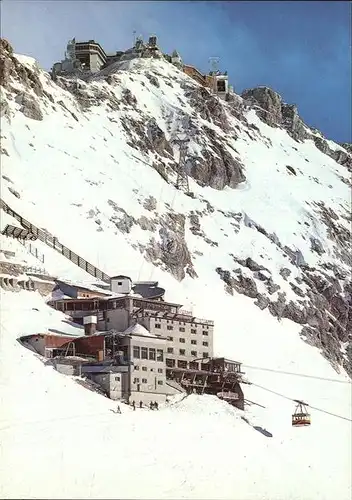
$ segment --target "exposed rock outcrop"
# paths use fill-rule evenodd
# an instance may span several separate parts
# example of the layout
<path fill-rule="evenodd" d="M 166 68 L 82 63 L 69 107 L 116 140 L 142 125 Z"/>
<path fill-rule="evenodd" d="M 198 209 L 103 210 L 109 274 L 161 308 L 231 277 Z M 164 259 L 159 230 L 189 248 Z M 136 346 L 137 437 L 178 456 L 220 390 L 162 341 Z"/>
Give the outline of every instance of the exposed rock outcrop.
<path fill-rule="evenodd" d="M 352 171 L 352 155 L 349 147 L 348 151 L 336 150 L 332 149 L 324 138 L 319 136 L 313 136 L 314 143 L 319 150 L 333 159 L 338 163 L 342 165 L 346 166 L 350 173 Z"/>
<path fill-rule="evenodd" d="M 223 145 L 216 141 L 213 145 L 213 149 L 204 149 L 202 152 L 202 157 L 193 157 L 188 160 L 187 165 L 191 176 L 202 186 L 209 186 L 215 189 L 221 190 L 227 186 L 234 188 L 240 183 L 246 180 L 243 170 L 243 166 L 239 160 L 234 158 Z"/>
<path fill-rule="evenodd" d="M 16 96 L 15 101 L 21 105 L 20 111 L 27 117 L 35 120 L 42 121 L 43 119 L 43 114 L 40 107 L 39 103 L 32 97 L 26 93 L 22 93 Z"/>
<path fill-rule="evenodd" d="M 171 146 L 165 136 L 165 134 L 158 125 L 155 118 L 151 118 L 147 123 L 147 135 L 148 139 L 154 150 L 162 156 L 166 153 L 169 155 L 173 155 L 173 151 Z"/>
<path fill-rule="evenodd" d="M 278 93 L 267 87 L 259 87 L 244 91 L 241 96 L 249 105 L 254 106 L 259 117 L 270 126 L 275 127 L 283 126 L 294 140 L 300 142 L 309 137 L 308 136 L 305 126 L 298 114 L 297 107 L 294 105 L 283 103 L 281 97 Z"/>
<path fill-rule="evenodd" d="M 29 89 L 30 89 L 39 97 L 43 95 L 43 88 L 38 75 L 39 71 L 35 71 L 24 65 L 14 56 L 12 47 L 8 41 L 2 38 L 0 40 L 0 85 L 9 90 L 12 90 L 11 81 L 14 80 L 21 83 Z"/>
<path fill-rule="evenodd" d="M 340 143 L 340 144 L 346 151 L 352 155 L 352 144 L 350 143 Z"/>
<path fill-rule="evenodd" d="M 6 99 L 1 96 L 0 99 L 0 117 L 6 117 L 11 123 L 11 117 L 10 108 L 8 103 Z"/>
<path fill-rule="evenodd" d="M 144 200 L 144 204 L 143 205 L 146 210 L 151 211 L 155 210 L 157 206 L 157 200 L 152 196 L 150 196 Z"/>
<path fill-rule="evenodd" d="M 185 239 L 185 216 L 182 214 L 167 213 L 160 220 L 161 227 L 159 231 L 160 241 L 156 241 L 156 239 L 152 238 L 149 246 L 146 251 L 147 258 L 156 265 L 158 260 L 164 264 L 167 270 L 171 272 L 175 278 L 181 281 L 185 278 L 186 273 L 192 277 L 197 277 Z"/>
<path fill-rule="evenodd" d="M 317 148 L 325 154 L 331 157 L 338 163 L 347 167 L 350 172 L 352 172 L 352 162 L 351 145 L 347 144 L 342 145 L 346 151 L 338 150 L 334 150 L 330 148 L 327 142 L 323 137 L 315 135 L 310 135 L 307 131 L 307 127 L 298 115 L 297 106 L 283 103 L 281 97 L 278 93 L 267 87 L 260 87 L 246 90 L 241 95 L 246 103 L 254 107 L 259 117 L 270 126 L 275 127 L 281 127 L 285 128 L 292 138 L 301 143 L 303 140 L 312 138 Z"/>
<path fill-rule="evenodd" d="M 229 271 L 224 270 L 219 266 L 216 270 L 220 277 L 225 283 L 227 292 L 233 294 L 233 290 L 241 294 L 243 294 L 249 297 L 254 298 L 258 297 L 258 292 L 256 284 L 253 278 L 243 275 L 241 270 L 236 270 L 236 275 L 232 275 Z"/>
<path fill-rule="evenodd" d="M 200 115 L 205 120 L 212 122 L 220 127 L 225 132 L 229 131 L 230 128 L 226 113 L 221 100 L 217 99 L 207 88 L 200 86 L 186 92 L 186 97 L 188 97 L 190 104 Z"/>
<path fill-rule="evenodd" d="M 113 200 L 108 200 L 108 204 L 114 209 L 115 213 L 111 216 L 110 220 L 116 225 L 117 229 L 123 233 L 130 233 L 132 227 L 136 224 L 136 220 L 131 216 L 122 208 L 120 208 Z"/>

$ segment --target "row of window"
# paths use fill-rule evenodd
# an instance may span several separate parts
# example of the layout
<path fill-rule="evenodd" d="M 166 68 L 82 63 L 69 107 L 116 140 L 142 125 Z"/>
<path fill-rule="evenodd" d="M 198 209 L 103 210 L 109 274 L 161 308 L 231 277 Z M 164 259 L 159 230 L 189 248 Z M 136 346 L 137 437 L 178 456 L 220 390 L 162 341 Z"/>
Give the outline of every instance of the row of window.
<path fill-rule="evenodd" d="M 172 320 L 167 320 L 168 325 L 170 322 L 171 324 L 178 323 L 180 325 L 184 325 L 185 327 L 186 323 L 187 322 L 175 321 L 175 322 Z M 205 329 L 209 329 L 209 325 L 202 325 L 202 328 Z M 197 325 L 193 323 L 189 323 L 192 325 L 190 326 L 195 326 Z"/>
<path fill-rule="evenodd" d="M 197 329 L 193 328 L 191 328 L 190 332 L 192 333 L 190 334 L 196 334 L 201 332 L 197 332 Z M 167 330 L 171 331 L 175 329 L 174 328 L 172 325 L 167 325 Z M 202 335 L 207 336 L 208 336 L 208 331 L 204 330 L 202 331 Z M 185 332 L 186 331 L 184 327 L 179 327 L 179 331 L 181 332 Z M 157 329 L 161 329 L 161 324 L 155 324 L 155 328 Z"/>
<path fill-rule="evenodd" d="M 138 378 L 134 378 L 133 383 L 136 384 L 140 383 L 140 379 Z M 141 383 L 145 384 L 147 383 L 147 379 L 143 378 L 141 379 Z M 163 381 L 159 380 L 157 382 L 158 385 L 163 385 Z"/>
<path fill-rule="evenodd" d="M 163 373 L 163 369 L 162 368 L 158 368 L 157 372 L 159 373 Z M 141 368 L 137 365 L 135 365 L 134 368 L 134 370 L 138 370 L 137 371 Z M 142 367 L 142 371 L 147 371 L 147 367 L 143 366 Z M 154 370 L 154 368 L 150 368 L 150 371 L 153 372 Z"/>
<path fill-rule="evenodd" d="M 179 355 L 186 356 L 186 350 L 184 349 L 179 349 Z M 170 354 L 174 354 L 174 348 L 169 347 L 168 349 L 167 347 L 167 353 Z M 195 357 L 199 356 L 198 355 L 197 351 L 190 351 L 190 355 Z M 205 358 L 209 357 L 209 353 L 207 352 L 203 352 L 202 355 L 203 358 Z"/>
<path fill-rule="evenodd" d="M 163 355 L 163 350 L 161 349 L 149 348 L 145 347 L 133 346 L 133 357 L 137 359 L 153 360 L 154 361 L 162 362 L 164 358 Z"/>
<path fill-rule="evenodd" d="M 187 361 L 179 360 L 177 362 L 177 367 L 183 369 L 187 369 L 188 367 L 188 363 Z M 176 367 L 176 360 L 172 359 L 166 359 L 166 365 L 168 368 L 172 368 Z M 190 362 L 189 364 L 189 368 L 192 369 L 199 369 L 199 364 L 195 362 Z"/>
<path fill-rule="evenodd" d="M 183 338 L 179 338 L 179 342 L 181 343 L 185 343 L 186 341 L 187 340 Z M 203 346 L 208 347 L 208 341 L 203 341 L 202 344 Z M 193 345 L 197 345 L 197 341 L 193 339 L 191 341 L 192 346 Z M 168 341 L 172 341 L 175 339 L 172 337 L 168 336 L 167 339 Z"/>

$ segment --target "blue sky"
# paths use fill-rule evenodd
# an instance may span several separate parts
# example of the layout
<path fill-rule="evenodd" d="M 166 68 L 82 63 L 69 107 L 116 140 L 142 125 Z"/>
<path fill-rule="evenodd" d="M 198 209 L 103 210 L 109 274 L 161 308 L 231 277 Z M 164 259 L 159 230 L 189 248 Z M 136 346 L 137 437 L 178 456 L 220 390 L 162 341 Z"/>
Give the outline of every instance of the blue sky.
<path fill-rule="evenodd" d="M 161 1 L 122 2 L 50 0 L 34 1 L 2 0 L 1 5 L 1 35 L 9 40 L 16 52 L 34 56 L 46 70 L 63 57 L 67 40 L 75 36 L 78 41 L 93 39 L 100 42 L 107 52 L 129 48 L 132 44 L 134 30 L 146 37 L 152 33 L 157 33 L 161 47 L 166 53 L 176 48 L 187 63 L 195 65 L 203 72 L 209 71 L 209 56 L 220 56 L 220 69 L 228 71 L 230 80 L 237 92 L 260 85 L 267 85 L 280 93 L 285 102 L 297 104 L 300 114 L 307 124 L 318 128 L 328 137 L 340 142 L 351 142 L 351 56 L 350 19 L 351 7 L 349 2 L 329 1 L 245 1 L 241 2 Z"/>

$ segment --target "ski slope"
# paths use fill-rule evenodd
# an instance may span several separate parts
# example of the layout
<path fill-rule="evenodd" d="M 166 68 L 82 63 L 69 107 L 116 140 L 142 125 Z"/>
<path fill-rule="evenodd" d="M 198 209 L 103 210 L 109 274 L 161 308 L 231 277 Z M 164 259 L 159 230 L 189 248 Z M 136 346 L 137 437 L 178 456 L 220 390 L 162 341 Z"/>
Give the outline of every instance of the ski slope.
<path fill-rule="evenodd" d="M 53 329 L 75 335 L 77 331 L 62 314 L 49 308 L 38 294 L 27 292 L 12 293 L 1 290 L 0 427 L 0 497 L 7 498 L 164 498 L 255 500 L 349 500 L 351 496 L 351 383 L 342 368 L 338 374 L 317 349 L 303 342 L 299 334 L 302 326 L 287 319 L 277 321 L 267 309 L 261 311 L 247 295 L 227 294 L 215 268 L 236 268 L 231 252 L 239 259 L 251 257 L 265 266 L 290 299 L 298 299 L 279 272 L 285 266 L 295 278 L 300 272 L 267 237 L 244 223 L 245 216 L 276 235 L 282 244 L 301 251 L 308 265 L 320 267 L 324 262 L 335 262 L 342 269 L 350 271 L 335 255 L 333 242 L 328 237 L 326 227 L 314 210 L 314 202 L 324 201 L 339 216 L 341 224 L 348 229 L 349 187 L 340 178 L 348 179 L 348 171 L 316 148 L 310 139 L 299 145 L 283 130 L 268 127 L 250 110 L 245 118 L 259 129 L 255 132 L 228 113 L 229 125 L 238 127 L 236 139 L 230 131 L 225 141 L 237 151 L 245 168 L 246 181 L 234 189 L 215 190 L 189 181 L 194 200 L 174 188 L 172 174 L 168 183 L 150 166 L 157 154 L 142 152 L 128 144 L 130 137 L 120 123 L 127 117 L 144 120 L 154 116 L 167 137 L 182 124 L 180 111 L 194 113 L 182 85 L 197 85 L 165 61 L 131 61 L 108 71 L 118 78 L 112 86 L 99 75 L 86 85 L 84 91 L 94 97 L 98 91 L 110 92 L 119 100 L 127 87 L 137 99 L 137 106 L 108 110 L 103 99 L 83 113 L 70 93 L 55 85 L 44 72 L 39 73 L 44 89 L 53 96 L 54 104 L 45 95 L 38 101 L 45 118 L 39 122 L 23 116 L 16 101 L 8 99 L 12 122 L 2 119 L 2 145 L 9 154 L 2 157 L 2 198 L 19 214 L 58 237 L 61 242 L 108 274 L 126 274 L 135 280 L 157 280 L 166 290 L 166 300 L 178 302 L 195 315 L 215 320 L 214 353 L 241 361 L 251 385 L 243 385 L 245 398 L 265 407 L 250 405 L 244 413 L 211 396 L 192 396 L 163 407 L 159 411 L 135 410 L 121 404 L 122 415 L 111 412 L 117 404 L 80 386 L 74 379 L 57 373 L 16 341 L 19 336 Z M 152 237 L 159 238 L 157 230 L 144 230 L 135 223 L 127 233 L 121 233 L 112 219 L 114 212 L 110 199 L 135 219 L 164 217 L 170 212 L 188 215 L 199 210 L 202 231 L 219 246 L 211 246 L 202 238 L 193 234 L 187 217 L 185 237 L 198 278 L 179 281 L 157 262 L 149 263 L 137 245 L 147 245 Z M 34 243 L 45 256 L 45 269 L 53 276 L 94 283 L 93 278 L 38 240 Z M 304 400 L 314 408 L 310 428 L 295 429 L 290 425 L 294 402 L 284 397 Z M 16 257 L 33 265 L 33 260 L 16 241 L 4 240 L 0 246 L 16 252 Z M 319 238 L 326 252 L 319 256 L 310 249 L 309 236 Z M 224 134 L 220 128 L 197 115 L 193 118 L 198 129 L 206 122 L 218 135 Z M 226 215 L 227 210 L 243 214 L 237 230 Z M 322 377 L 317 379 L 268 372 L 257 367 Z M 150 195 L 157 199 L 156 210 L 148 211 L 143 204 Z M 158 77 L 160 88 L 150 86 L 146 72 Z M 1 211 L 1 226 L 15 222 Z M 258 425 L 272 434 L 269 438 L 252 427 Z M 36 61 L 20 57 L 21 63 L 34 67 Z M 78 117 L 78 122 L 59 104 L 59 100 Z M 13 82 L 16 90 L 30 92 L 19 82 Z M 297 176 L 288 175 L 286 164 L 295 168 Z M 194 151 L 200 148 L 196 138 L 191 139 Z M 208 202 L 215 209 L 211 213 L 204 211 Z M 200 138 L 207 145 L 207 136 Z"/>

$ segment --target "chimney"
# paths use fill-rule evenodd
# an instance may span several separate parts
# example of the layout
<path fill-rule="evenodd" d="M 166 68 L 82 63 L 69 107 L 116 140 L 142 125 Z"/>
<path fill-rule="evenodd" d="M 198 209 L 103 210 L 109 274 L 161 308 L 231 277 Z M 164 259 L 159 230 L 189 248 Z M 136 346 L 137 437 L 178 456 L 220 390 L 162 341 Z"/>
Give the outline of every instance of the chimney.
<path fill-rule="evenodd" d="M 93 335 L 96 331 L 97 320 L 97 316 L 85 316 L 83 319 L 83 321 L 85 333 L 86 336 Z"/>

